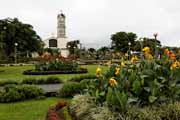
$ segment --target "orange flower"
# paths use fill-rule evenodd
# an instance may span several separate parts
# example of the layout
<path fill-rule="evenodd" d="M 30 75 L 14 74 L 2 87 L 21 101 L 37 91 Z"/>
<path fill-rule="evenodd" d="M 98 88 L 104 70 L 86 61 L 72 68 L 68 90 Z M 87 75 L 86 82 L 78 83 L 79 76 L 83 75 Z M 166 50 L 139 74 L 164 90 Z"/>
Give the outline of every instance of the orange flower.
<path fill-rule="evenodd" d="M 180 48 L 178 51 L 178 54 L 180 54 Z"/>
<path fill-rule="evenodd" d="M 171 60 L 175 60 L 176 59 L 176 55 L 171 51 L 169 53 L 169 57 Z"/>
<path fill-rule="evenodd" d="M 164 51 L 165 56 L 166 55 L 169 55 L 170 52 L 168 48 L 167 47 Z"/>

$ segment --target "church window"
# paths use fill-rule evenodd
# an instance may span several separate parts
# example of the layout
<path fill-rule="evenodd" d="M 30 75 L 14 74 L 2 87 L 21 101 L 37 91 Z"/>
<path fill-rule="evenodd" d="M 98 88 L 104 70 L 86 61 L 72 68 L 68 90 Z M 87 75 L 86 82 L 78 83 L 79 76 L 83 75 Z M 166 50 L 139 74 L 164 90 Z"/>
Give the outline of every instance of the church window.
<path fill-rule="evenodd" d="M 57 40 L 55 39 L 50 39 L 49 42 L 49 47 L 57 47 Z"/>

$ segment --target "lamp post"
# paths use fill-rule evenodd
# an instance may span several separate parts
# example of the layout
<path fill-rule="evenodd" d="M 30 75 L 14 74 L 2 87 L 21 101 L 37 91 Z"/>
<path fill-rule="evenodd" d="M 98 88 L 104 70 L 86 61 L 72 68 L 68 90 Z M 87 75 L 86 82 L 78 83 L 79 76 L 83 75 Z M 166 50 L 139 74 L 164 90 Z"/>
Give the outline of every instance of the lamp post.
<path fill-rule="evenodd" d="M 141 59 L 143 59 L 143 55 L 142 51 L 143 47 L 143 38 L 141 38 L 139 39 L 141 48 L 140 53 Z"/>
<path fill-rule="evenodd" d="M 130 50 L 131 42 L 128 42 L 129 50 L 128 49 L 129 53 L 129 61 L 130 59 L 131 51 Z"/>
<path fill-rule="evenodd" d="M 73 47 L 73 51 L 74 61 L 75 59 L 75 52 L 76 46 Z"/>
<path fill-rule="evenodd" d="M 155 39 L 155 57 L 157 58 L 158 57 L 157 48 L 157 39 L 158 33 L 154 33 L 153 35 Z"/>
<path fill-rule="evenodd" d="M 14 43 L 14 63 L 17 64 L 17 49 L 18 43 Z"/>

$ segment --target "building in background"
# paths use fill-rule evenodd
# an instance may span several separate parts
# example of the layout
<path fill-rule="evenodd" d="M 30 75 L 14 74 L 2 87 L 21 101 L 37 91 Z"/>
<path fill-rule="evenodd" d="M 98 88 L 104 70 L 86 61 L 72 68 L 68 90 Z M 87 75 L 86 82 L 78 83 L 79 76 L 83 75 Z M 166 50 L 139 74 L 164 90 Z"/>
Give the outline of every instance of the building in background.
<path fill-rule="evenodd" d="M 68 39 L 66 35 L 66 27 L 65 22 L 66 24 L 66 17 L 64 13 L 63 15 L 62 11 L 59 15 L 58 13 L 57 20 L 57 36 L 53 35 L 50 37 L 44 40 L 45 46 L 45 48 L 51 48 L 60 49 L 61 55 L 61 56 L 66 57 L 69 55 L 69 51 L 67 47 L 67 42 L 70 41 L 72 41 Z"/>

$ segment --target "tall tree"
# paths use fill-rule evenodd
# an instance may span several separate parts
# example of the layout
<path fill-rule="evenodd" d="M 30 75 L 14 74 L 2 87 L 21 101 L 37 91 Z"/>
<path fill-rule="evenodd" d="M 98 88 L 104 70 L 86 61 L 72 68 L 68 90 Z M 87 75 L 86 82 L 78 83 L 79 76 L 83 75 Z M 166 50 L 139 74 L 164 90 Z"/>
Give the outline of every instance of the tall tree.
<path fill-rule="evenodd" d="M 127 52 L 130 48 L 131 50 L 131 46 L 134 46 L 136 38 L 137 38 L 136 34 L 131 32 L 127 33 L 128 32 L 118 32 L 112 35 L 111 36 L 112 44 L 111 42 L 112 46 L 112 49 L 116 50 L 114 51 Z"/>
<path fill-rule="evenodd" d="M 135 48 L 132 50 L 137 51 L 142 51 L 142 48 L 147 46 L 148 48 L 149 46 L 153 55 L 155 54 L 155 50 L 159 51 L 157 52 L 160 53 L 161 42 L 160 41 L 153 38 L 148 38 L 144 37 L 146 38 L 141 38 L 141 41 L 139 41 L 139 40 L 135 42 L 135 44 L 133 48 Z"/>
<path fill-rule="evenodd" d="M 32 52 L 37 51 L 43 47 L 42 44 L 42 42 L 40 36 L 33 30 L 33 26 L 29 24 L 27 24 L 20 22 L 17 18 L 11 19 L 13 18 L 6 18 L 8 19 L 4 19 L 0 20 L 0 43 L 1 41 L 4 45 L 4 47 L 3 47 L 7 56 L 10 56 L 14 54 L 15 43 L 17 43 L 17 51 L 22 52 L 28 52 L 26 51 Z"/>
<path fill-rule="evenodd" d="M 80 43 L 80 41 L 78 40 L 73 40 L 75 41 L 71 41 L 67 43 L 67 48 L 68 48 L 71 55 L 74 54 L 79 53 L 78 52 L 78 48 L 79 50 L 78 46 Z M 75 53 L 75 52 L 76 52 L 77 53 Z"/>

